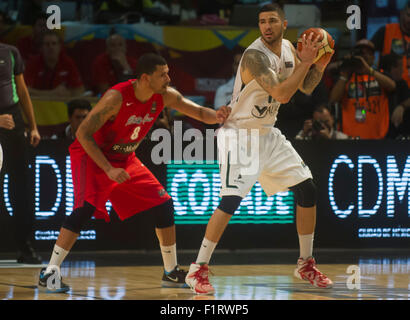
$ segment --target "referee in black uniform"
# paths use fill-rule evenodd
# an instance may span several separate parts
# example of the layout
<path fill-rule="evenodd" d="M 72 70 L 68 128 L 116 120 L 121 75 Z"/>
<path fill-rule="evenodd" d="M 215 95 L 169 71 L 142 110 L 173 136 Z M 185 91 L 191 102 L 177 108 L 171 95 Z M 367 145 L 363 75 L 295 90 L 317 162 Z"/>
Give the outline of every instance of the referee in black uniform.
<path fill-rule="evenodd" d="M 9 175 L 9 191 L 10 199 L 13 209 L 13 216 L 15 224 L 15 236 L 18 253 L 17 262 L 21 263 L 36 264 L 42 263 L 40 257 L 35 254 L 30 242 L 34 218 L 34 212 L 31 186 L 30 182 L 30 173 L 28 165 L 28 142 L 35 148 L 41 140 L 35 120 L 32 103 L 23 76 L 24 64 L 20 54 L 16 47 L 0 43 L 0 142 L 2 146 L 4 158 L 0 178 L 0 198 L 3 198 L 3 185 L 4 173 Z M 29 129 L 27 135 L 20 108 L 21 107 L 28 121 Z M 4 199 L 2 207 L 4 208 Z"/>

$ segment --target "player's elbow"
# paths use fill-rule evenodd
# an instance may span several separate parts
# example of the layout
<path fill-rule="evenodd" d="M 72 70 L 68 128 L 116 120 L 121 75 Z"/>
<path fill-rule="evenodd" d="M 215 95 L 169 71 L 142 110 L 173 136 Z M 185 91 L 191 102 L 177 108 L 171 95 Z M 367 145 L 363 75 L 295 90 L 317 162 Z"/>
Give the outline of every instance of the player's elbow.
<path fill-rule="evenodd" d="M 284 96 L 279 96 L 275 98 L 275 100 L 282 104 L 286 104 L 287 103 L 291 100 L 291 96 L 290 96 L 282 95 Z"/>
<path fill-rule="evenodd" d="M 291 97 L 291 95 L 287 95 L 282 93 L 283 94 L 277 94 L 271 93 L 270 96 L 278 102 L 282 104 L 288 103 L 290 101 Z"/>
<path fill-rule="evenodd" d="M 313 89 L 306 88 L 302 86 L 299 88 L 300 91 L 306 95 L 311 95 L 313 93 L 314 89 L 312 88 Z"/>
<path fill-rule="evenodd" d="M 15 77 L 16 81 L 15 80 L 16 86 L 16 92 L 19 98 L 22 99 L 22 98 L 24 99 L 29 94 L 28 89 L 25 83 L 23 75 L 19 75 Z"/>
<path fill-rule="evenodd" d="M 84 138 L 85 134 L 86 134 L 84 129 L 86 128 L 84 127 L 81 123 L 75 133 L 76 138 L 80 141 L 82 141 Z"/>
<path fill-rule="evenodd" d="M 269 92 L 271 97 L 281 104 L 284 104 L 289 102 L 292 96 L 293 95 L 289 93 L 285 90 L 279 87 L 274 88 Z"/>
<path fill-rule="evenodd" d="M 210 124 L 211 125 L 216 123 L 216 114 L 215 110 L 212 110 L 208 108 L 202 107 L 200 107 L 199 110 L 198 116 L 198 120 L 206 124 Z"/>
<path fill-rule="evenodd" d="M 18 96 L 20 101 L 24 101 L 26 98 L 28 94 L 28 90 L 27 92 L 23 89 L 25 88 L 17 87 L 16 90 L 17 96 Z"/>

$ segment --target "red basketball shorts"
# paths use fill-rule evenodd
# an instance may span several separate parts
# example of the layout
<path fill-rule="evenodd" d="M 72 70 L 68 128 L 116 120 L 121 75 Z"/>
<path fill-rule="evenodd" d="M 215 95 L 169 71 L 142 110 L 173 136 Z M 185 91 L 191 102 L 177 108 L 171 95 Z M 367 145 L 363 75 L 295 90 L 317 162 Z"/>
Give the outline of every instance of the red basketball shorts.
<path fill-rule="evenodd" d="M 120 167 L 125 169 L 131 178 L 123 183 L 119 184 L 109 178 L 95 163 L 86 153 L 70 150 L 71 165 L 74 190 L 74 209 L 83 206 L 85 201 L 97 208 L 94 214 L 95 218 L 105 219 L 106 222 L 110 221 L 106 208 L 107 201 L 110 200 L 114 209 L 122 221 L 140 212 L 150 209 L 163 203 L 171 198 L 156 178 L 140 161 L 136 156 L 129 157 L 128 160 L 119 162 L 115 161 L 111 162 L 113 167 Z"/>

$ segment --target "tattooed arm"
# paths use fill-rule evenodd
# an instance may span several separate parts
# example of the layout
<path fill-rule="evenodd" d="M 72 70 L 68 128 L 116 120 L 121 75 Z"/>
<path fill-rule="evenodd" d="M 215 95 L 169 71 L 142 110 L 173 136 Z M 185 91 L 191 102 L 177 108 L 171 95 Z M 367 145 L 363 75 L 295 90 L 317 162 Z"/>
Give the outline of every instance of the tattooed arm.
<path fill-rule="evenodd" d="M 121 168 L 114 168 L 107 159 L 93 137 L 94 133 L 98 130 L 111 118 L 115 117 L 119 112 L 122 102 L 121 94 L 115 90 L 109 90 L 92 109 L 80 125 L 76 133 L 76 137 L 86 152 L 95 163 L 107 174 L 109 178 L 119 183 L 123 182 L 129 178 L 128 172 Z"/>
<path fill-rule="evenodd" d="M 280 82 L 276 73 L 272 68 L 268 57 L 261 51 L 253 49 L 248 49 L 243 56 L 241 66 L 241 77 L 245 84 L 249 83 L 254 78 L 262 88 L 271 96 L 280 103 L 287 103 L 298 89 L 306 76 L 312 63 L 311 61 L 301 62 L 295 67 L 294 73 L 282 82 Z"/>
<path fill-rule="evenodd" d="M 316 67 L 312 67 L 309 71 L 304 80 L 302 85 L 299 89 L 304 93 L 308 95 L 312 94 L 312 93 L 321 80 L 324 72 L 320 72 Z"/>
<path fill-rule="evenodd" d="M 216 111 L 214 109 L 208 108 L 201 106 L 190 100 L 184 97 L 176 90 L 170 87 L 169 87 L 164 95 L 164 105 L 172 108 L 190 117 L 205 123 L 210 124 L 223 123 L 228 117 L 230 112 L 230 108 L 226 106 L 223 106 Z"/>
<path fill-rule="evenodd" d="M 321 80 L 323 75 L 324 70 L 329 62 L 333 54 L 327 54 L 322 58 L 318 60 L 308 72 L 301 85 L 299 88 L 300 91 L 308 95 L 312 93 Z M 291 45 L 292 50 L 295 58 L 295 64 L 296 66 L 301 63 L 298 57 L 297 57 L 295 49 L 293 45 Z"/>

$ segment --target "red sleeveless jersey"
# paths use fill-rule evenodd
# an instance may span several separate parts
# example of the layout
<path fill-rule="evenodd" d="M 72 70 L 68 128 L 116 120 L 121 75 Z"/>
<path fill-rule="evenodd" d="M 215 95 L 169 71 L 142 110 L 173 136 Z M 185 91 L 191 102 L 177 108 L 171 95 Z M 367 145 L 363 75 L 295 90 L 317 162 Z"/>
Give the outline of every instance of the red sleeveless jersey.
<path fill-rule="evenodd" d="M 164 107 L 162 94 L 153 94 L 149 100 L 144 103 L 140 102 L 135 96 L 133 85 L 136 79 L 132 79 L 125 82 L 119 83 L 111 88 L 120 92 L 122 96 L 122 105 L 116 117 L 113 121 L 107 121 L 93 136 L 99 146 L 108 160 L 125 160 L 131 155 L 135 155 L 134 152 L 137 148 L 139 144 L 149 131 Z M 70 147 L 70 150 L 79 147 L 83 148 L 77 139 Z"/>

